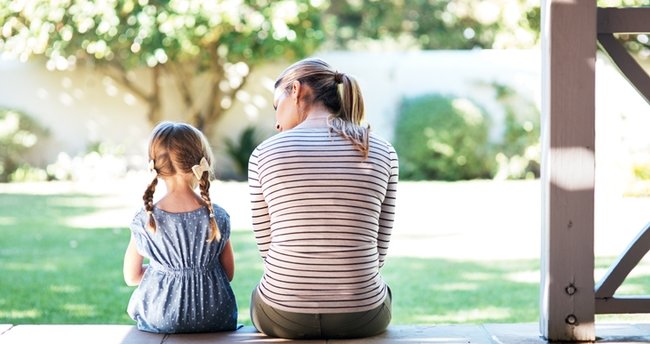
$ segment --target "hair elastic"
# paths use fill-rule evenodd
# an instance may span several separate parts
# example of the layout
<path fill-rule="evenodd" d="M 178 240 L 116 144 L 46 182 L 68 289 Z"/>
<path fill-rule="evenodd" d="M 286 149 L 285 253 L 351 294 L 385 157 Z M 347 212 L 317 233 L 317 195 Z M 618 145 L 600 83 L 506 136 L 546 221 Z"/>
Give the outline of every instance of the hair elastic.
<path fill-rule="evenodd" d="M 338 71 L 335 71 L 334 75 L 334 79 L 337 84 L 338 84 L 342 83 L 343 73 L 339 73 Z"/>

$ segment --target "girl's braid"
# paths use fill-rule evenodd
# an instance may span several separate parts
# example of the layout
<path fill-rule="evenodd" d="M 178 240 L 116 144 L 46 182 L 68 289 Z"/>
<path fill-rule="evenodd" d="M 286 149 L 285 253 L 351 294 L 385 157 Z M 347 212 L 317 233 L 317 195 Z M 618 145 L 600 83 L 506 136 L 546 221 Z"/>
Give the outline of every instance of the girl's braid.
<path fill-rule="evenodd" d="M 214 211 L 210 197 L 209 192 L 210 184 L 208 171 L 204 171 L 199 182 L 201 196 L 205 203 L 209 211 L 211 232 L 207 242 L 214 241 L 212 240 L 220 241 L 221 237 L 215 217 Z"/>
<path fill-rule="evenodd" d="M 149 218 L 148 224 L 148 228 L 154 233 L 156 232 L 156 223 L 153 214 L 153 196 L 156 186 L 158 182 L 157 175 L 152 181 L 145 191 L 143 196 L 144 206 Z"/>

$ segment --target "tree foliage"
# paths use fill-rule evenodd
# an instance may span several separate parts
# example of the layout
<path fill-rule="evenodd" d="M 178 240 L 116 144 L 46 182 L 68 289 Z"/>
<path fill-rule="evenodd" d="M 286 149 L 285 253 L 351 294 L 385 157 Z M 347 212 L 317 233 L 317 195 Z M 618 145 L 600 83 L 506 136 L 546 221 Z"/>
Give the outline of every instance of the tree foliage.
<path fill-rule="evenodd" d="M 148 105 L 148 119 L 153 125 L 166 115 L 161 107 L 161 79 L 171 78 L 178 90 L 177 94 L 187 112 L 185 120 L 206 131 L 212 127 L 235 102 L 236 94 L 246 83 L 251 71 L 260 64 L 282 58 L 292 61 L 311 54 L 320 48 L 347 49 L 389 48 L 406 49 L 456 49 L 526 47 L 534 46 L 539 40 L 540 7 L 538 1 L 529 0 L 285 0 L 57 0 L 0 0 L 0 52 L 13 55 L 23 61 L 36 57 L 44 57 L 50 70 L 65 70 L 86 62 L 100 69 Z"/>
<path fill-rule="evenodd" d="M 44 57 L 50 70 L 65 70 L 86 62 L 100 69 L 148 105 L 148 119 L 153 124 L 162 119 L 160 82 L 164 76 L 173 79 L 180 100 L 187 110 L 186 120 L 207 132 L 234 103 L 238 91 L 244 86 L 251 71 L 259 64 L 282 58 L 291 61 L 311 54 L 320 47 L 338 49 L 454 49 L 532 47 L 539 42 L 540 14 L 539 1 L 531 0 L 292 0 L 100 0 L 0 0 L 0 51 L 25 61 L 33 57 Z M 648 35 L 619 35 L 629 48 L 641 57 L 648 56 Z M 639 6 L 644 0 L 598 0 L 598 6 Z M 140 73 L 148 73 L 148 77 L 142 78 Z"/>
<path fill-rule="evenodd" d="M 187 113 L 187 121 L 207 132 L 232 104 L 236 94 L 245 84 L 250 71 L 260 63 L 278 58 L 297 59 L 312 53 L 325 37 L 320 29 L 320 8 L 307 1 L 237 0 L 169 0 L 106 0 L 100 1 L 78 0 L 42 0 L 24 1 L 0 0 L 0 51 L 13 55 L 24 61 L 34 56 L 45 56 L 49 70 L 63 70 L 71 68 L 80 63 L 90 63 L 102 70 L 149 105 L 148 118 L 152 124 L 162 119 L 160 81 L 163 75 L 173 78 Z M 150 84 L 144 85 L 135 78 L 134 70 L 147 70 L 150 74 Z"/>
<path fill-rule="evenodd" d="M 506 48 L 525 48 L 534 46 L 539 41 L 540 12 L 539 1 L 521 0 L 394 0 L 349 0 L 347 1 L 333 1 L 326 12 L 332 15 L 329 19 L 327 32 L 333 35 L 331 42 L 335 47 L 356 48 L 367 48 L 377 42 L 393 41 L 396 48 L 439 49 Z"/>

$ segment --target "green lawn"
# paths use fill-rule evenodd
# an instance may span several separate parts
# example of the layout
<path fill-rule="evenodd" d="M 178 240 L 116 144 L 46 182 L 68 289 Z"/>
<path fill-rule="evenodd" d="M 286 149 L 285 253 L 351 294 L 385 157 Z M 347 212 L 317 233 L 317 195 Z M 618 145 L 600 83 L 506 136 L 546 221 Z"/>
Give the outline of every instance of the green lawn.
<path fill-rule="evenodd" d="M 133 288 L 124 285 L 121 271 L 123 253 L 130 234 L 126 226 L 130 219 L 124 219 L 125 226 L 120 228 L 106 228 L 100 223 L 88 223 L 81 229 L 69 220 L 104 210 L 97 196 L 80 194 L 40 195 L 3 193 L 0 197 L 0 323 L 24 324 L 29 323 L 132 323 L 124 311 Z M 383 273 L 393 291 L 394 324 L 533 322 L 538 320 L 538 260 L 485 261 L 405 258 L 390 256 Z M 233 285 L 239 304 L 241 323 L 250 324 L 248 312 L 250 292 L 258 281 L 262 270 L 260 260 L 250 230 L 239 230 L 232 233 L 236 257 L 236 275 Z M 629 280 L 635 288 L 646 291 L 650 290 L 650 279 L 647 274 Z M 597 261 L 599 267 L 606 268 L 610 260 Z"/>

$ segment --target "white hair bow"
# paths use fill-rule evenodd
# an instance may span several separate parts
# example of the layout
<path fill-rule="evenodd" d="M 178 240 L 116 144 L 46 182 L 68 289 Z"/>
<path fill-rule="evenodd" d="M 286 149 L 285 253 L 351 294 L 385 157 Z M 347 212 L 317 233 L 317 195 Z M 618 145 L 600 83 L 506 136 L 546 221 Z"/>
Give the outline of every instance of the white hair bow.
<path fill-rule="evenodd" d="M 150 160 L 148 164 L 148 172 L 154 176 L 158 175 L 157 174 L 157 170 L 155 168 L 155 164 L 154 160 Z"/>
<path fill-rule="evenodd" d="M 210 170 L 210 166 L 206 158 L 204 157 L 203 157 L 198 165 L 193 165 L 192 170 L 196 178 L 200 180 L 204 172 L 209 172 Z"/>

